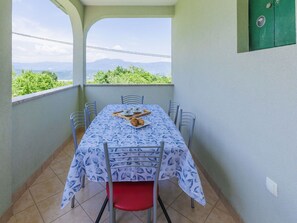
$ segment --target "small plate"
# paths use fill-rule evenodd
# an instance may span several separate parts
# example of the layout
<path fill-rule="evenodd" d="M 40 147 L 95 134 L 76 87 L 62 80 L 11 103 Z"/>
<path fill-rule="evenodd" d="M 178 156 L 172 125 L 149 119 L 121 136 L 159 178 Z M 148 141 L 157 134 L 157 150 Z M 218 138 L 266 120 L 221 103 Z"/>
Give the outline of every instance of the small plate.
<path fill-rule="evenodd" d="M 128 117 L 129 117 L 133 115 L 133 112 L 128 113 L 122 112 L 121 115 Z"/>
<path fill-rule="evenodd" d="M 135 111 L 132 113 L 137 114 L 141 114 L 143 112 L 139 110 L 140 111 Z"/>
<path fill-rule="evenodd" d="M 146 126 L 150 124 L 151 122 L 144 120 L 144 125 L 138 126 L 137 127 L 132 125 L 129 120 L 127 123 L 126 121 L 126 124 L 134 128 L 138 129 Z"/>
<path fill-rule="evenodd" d="M 133 108 L 132 111 L 134 114 L 139 114 L 143 112 L 143 110 L 139 108 Z"/>

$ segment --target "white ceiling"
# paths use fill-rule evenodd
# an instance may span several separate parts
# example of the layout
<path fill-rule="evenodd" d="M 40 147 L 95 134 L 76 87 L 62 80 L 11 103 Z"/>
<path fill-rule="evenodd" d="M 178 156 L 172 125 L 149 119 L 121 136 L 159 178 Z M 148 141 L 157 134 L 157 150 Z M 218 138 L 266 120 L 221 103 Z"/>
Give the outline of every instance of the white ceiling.
<path fill-rule="evenodd" d="M 178 0 L 80 0 L 84 5 L 88 5 L 105 6 L 162 6 L 175 5 Z"/>

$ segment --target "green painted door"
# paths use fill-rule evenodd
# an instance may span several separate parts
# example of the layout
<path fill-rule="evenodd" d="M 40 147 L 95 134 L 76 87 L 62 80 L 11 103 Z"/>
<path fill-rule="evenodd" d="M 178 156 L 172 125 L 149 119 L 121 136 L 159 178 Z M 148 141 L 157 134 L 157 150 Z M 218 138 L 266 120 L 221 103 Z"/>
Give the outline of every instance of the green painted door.
<path fill-rule="evenodd" d="M 295 12 L 295 0 L 249 0 L 249 40 L 250 50 L 255 50 L 291 44 L 296 43 Z"/>

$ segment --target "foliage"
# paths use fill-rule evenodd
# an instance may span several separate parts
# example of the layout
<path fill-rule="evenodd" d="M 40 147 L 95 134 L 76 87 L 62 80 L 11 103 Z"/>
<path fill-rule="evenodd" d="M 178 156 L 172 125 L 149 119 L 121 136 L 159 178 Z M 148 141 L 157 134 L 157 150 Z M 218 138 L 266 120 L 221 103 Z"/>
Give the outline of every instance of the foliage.
<path fill-rule="evenodd" d="M 171 83 L 171 78 L 166 76 L 155 75 L 148 72 L 141 68 L 136 67 L 132 66 L 128 68 L 127 69 L 120 66 L 118 66 L 113 70 L 109 70 L 106 72 L 102 71 L 98 71 L 94 76 L 94 82 L 92 83 L 105 84 L 166 84 Z"/>
<path fill-rule="evenodd" d="M 68 85 L 71 83 L 69 82 L 58 81 L 58 78 L 56 74 L 52 72 L 48 71 L 44 71 L 40 73 L 35 73 L 31 71 L 22 71 L 21 75 L 16 75 L 13 71 L 12 76 L 12 91 L 13 97 L 37 92 L 54 88 L 62 86 Z"/>
<path fill-rule="evenodd" d="M 171 83 L 171 78 L 166 76 L 155 75 L 148 72 L 141 68 L 133 66 L 126 68 L 119 66 L 114 69 L 106 72 L 98 71 L 94 76 L 94 81 L 89 83 L 108 84 L 166 84 Z M 12 72 L 12 91 L 13 97 L 37 92 L 54 88 L 68 85 L 72 84 L 72 81 L 59 81 L 58 77 L 55 73 L 48 71 L 43 71 L 39 73 L 31 71 L 24 71 L 24 69 L 20 75 L 18 75 L 14 72 Z"/>

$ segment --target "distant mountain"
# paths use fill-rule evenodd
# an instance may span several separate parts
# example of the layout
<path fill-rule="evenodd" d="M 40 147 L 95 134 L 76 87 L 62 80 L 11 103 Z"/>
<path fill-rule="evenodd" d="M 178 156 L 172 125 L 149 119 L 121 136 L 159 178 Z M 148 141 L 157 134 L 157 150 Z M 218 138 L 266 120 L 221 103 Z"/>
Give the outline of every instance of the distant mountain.
<path fill-rule="evenodd" d="M 92 79 L 94 74 L 100 70 L 103 71 L 114 70 L 117 66 L 121 66 L 125 68 L 132 66 L 140 67 L 149 72 L 154 74 L 165 75 L 171 75 L 171 62 L 160 62 L 148 63 L 130 62 L 117 59 L 103 59 L 91 63 L 87 63 L 87 79 Z M 72 63 L 58 62 L 41 62 L 39 63 L 13 63 L 14 70 L 17 74 L 21 73 L 21 70 L 25 70 L 40 71 L 48 70 L 57 73 L 59 80 L 68 80 L 72 79 L 72 67 L 73 67 Z"/>

